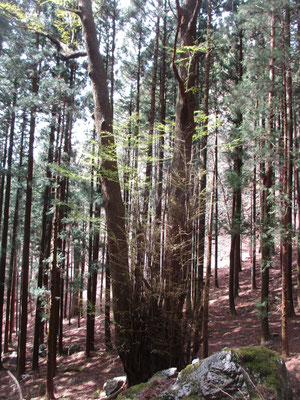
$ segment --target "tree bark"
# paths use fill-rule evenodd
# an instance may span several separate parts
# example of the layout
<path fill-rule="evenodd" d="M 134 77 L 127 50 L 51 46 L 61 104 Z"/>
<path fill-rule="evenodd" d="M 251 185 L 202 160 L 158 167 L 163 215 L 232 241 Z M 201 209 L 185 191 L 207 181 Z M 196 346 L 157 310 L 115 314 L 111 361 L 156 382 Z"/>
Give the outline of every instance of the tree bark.
<path fill-rule="evenodd" d="M 116 158 L 108 157 L 104 156 L 100 170 L 102 185 L 103 201 L 106 214 L 108 237 L 108 250 L 111 272 L 113 295 L 113 304 L 116 332 L 116 345 L 130 384 L 135 383 L 137 378 L 133 372 L 130 357 L 133 355 L 128 353 L 132 345 L 131 334 L 131 308 L 132 288 L 129 276 L 128 261 L 128 251 L 125 224 L 125 208 L 122 200 L 118 172 L 117 162 Z M 104 155 L 107 148 L 110 155 L 115 146 L 114 139 L 112 133 L 112 112 L 108 94 L 107 79 L 103 61 L 99 51 L 96 29 L 93 17 L 90 0 L 79 0 L 78 4 L 80 17 L 82 22 L 84 38 L 88 56 L 89 70 L 89 75 L 92 82 L 93 88 L 94 103 L 95 111 L 94 115 L 96 127 Z"/>
<path fill-rule="evenodd" d="M 271 267 L 272 237 L 271 229 L 272 223 L 272 208 L 271 191 L 273 183 L 273 167 L 270 153 L 264 165 L 262 164 L 261 172 L 263 188 L 262 190 L 261 205 L 261 281 L 261 301 L 260 312 L 261 328 L 260 339 L 262 346 L 270 339 L 269 320 L 269 271 Z M 269 70 L 270 88 L 268 96 L 269 110 L 267 132 L 271 144 L 272 143 L 271 139 L 273 135 L 274 125 L 274 107 L 273 103 L 274 89 L 274 59 L 275 37 L 275 17 L 273 13 L 271 20 L 271 40 L 270 47 L 271 55 L 269 63 Z M 270 143 L 267 149 L 271 153 L 272 148 Z"/>
<path fill-rule="evenodd" d="M 10 314 L 11 295 L 12 289 L 12 283 L 14 272 L 16 260 L 17 244 L 17 231 L 19 224 L 19 209 L 22 195 L 21 188 L 21 179 L 19 176 L 18 181 L 18 188 L 16 194 L 13 222 L 13 230 L 11 242 L 11 248 L 9 268 L 9 275 L 7 283 L 6 309 L 5 331 L 4 344 L 4 353 L 8 351 L 9 336 Z M 23 123 L 21 137 L 20 149 L 19 170 L 21 170 L 23 163 L 24 139 L 24 135 L 27 121 L 26 120 L 26 114 L 24 111 L 23 118 Z"/>
<path fill-rule="evenodd" d="M 176 2 L 178 24 L 175 40 L 173 59 L 173 69 L 178 85 L 176 108 L 174 142 L 174 148 L 170 180 L 170 191 L 168 205 L 168 216 L 166 238 L 166 251 L 164 271 L 165 277 L 165 311 L 167 315 L 166 324 L 166 329 L 168 333 L 168 351 L 171 363 L 181 368 L 187 362 L 184 350 L 184 344 L 188 338 L 183 329 L 183 307 L 187 296 L 190 279 L 192 226 L 192 216 L 193 210 L 190 209 L 191 183 L 190 178 L 190 166 L 193 138 L 195 131 L 194 113 L 196 104 L 196 98 L 193 90 L 196 80 L 196 66 L 199 53 L 183 53 L 178 70 L 175 63 L 178 36 L 180 33 L 180 46 L 185 49 L 195 44 L 196 36 L 196 22 L 202 1 L 186 0 L 181 7 L 178 0 Z"/>
<path fill-rule="evenodd" d="M 15 90 L 13 95 L 12 110 L 10 126 L 9 145 L 7 161 L 7 168 L 8 172 L 6 181 L 5 196 L 4 209 L 3 222 L 1 247 L 0 270 L 0 370 L 3 369 L 2 358 L 2 340 L 3 320 L 4 298 L 5 275 L 6 267 L 7 248 L 8 236 L 9 217 L 11 184 L 11 178 L 12 158 L 14 143 L 15 121 L 16 117 L 15 110 L 17 98 L 16 85 Z"/>
<path fill-rule="evenodd" d="M 32 197 L 33 171 L 34 158 L 33 157 L 36 122 L 36 113 L 37 109 L 36 105 L 31 106 L 30 118 L 29 147 L 27 173 L 26 201 L 25 210 L 24 234 L 23 243 L 22 266 L 21 293 L 20 331 L 18 339 L 17 375 L 19 378 L 25 371 L 27 335 L 27 328 L 28 312 L 27 308 L 28 302 L 29 267 L 30 255 L 30 237 L 31 219 Z M 36 64 L 34 68 L 32 84 L 32 92 L 33 96 L 37 96 L 39 88 L 39 78 Z M 39 46 L 39 34 L 36 34 L 36 50 Z"/>
<path fill-rule="evenodd" d="M 42 230 L 40 242 L 39 260 L 38 277 L 38 288 L 43 288 L 43 278 L 45 270 L 44 260 L 47 259 L 47 248 L 51 239 L 51 227 L 52 221 L 48 214 L 50 206 L 51 192 L 50 182 L 52 174 L 51 175 L 50 166 L 53 162 L 54 150 L 53 148 L 54 144 L 55 122 L 56 111 L 53 107 L 52 116 L 52 120 L 50 130 L 47 161 L 48 165 L 46 169 L 46 177 L 48 182 L 44 190 L 43 199 L 42 226 Z M 42 314 L 42 302 L 39 295 L 36 302 L 36 307 L 34 331 L 33 358 L 32 356 L 32 370 L 37 370 L 39 367 L 38 361 L 39 357 L 39 347 L 41 336 Z"/>

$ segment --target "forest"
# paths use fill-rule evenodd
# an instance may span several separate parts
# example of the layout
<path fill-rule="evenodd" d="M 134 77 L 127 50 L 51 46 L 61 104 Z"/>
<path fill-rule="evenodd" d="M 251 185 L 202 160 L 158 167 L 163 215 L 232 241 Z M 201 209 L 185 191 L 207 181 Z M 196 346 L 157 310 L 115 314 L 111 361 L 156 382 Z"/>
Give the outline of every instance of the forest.
<path fill-rule="evenodd" d="M 172 367 L 183 368 L 196 357 L 207 358 L 219 337 L 213 308 L 216 303 L 227 321 L 244 321 L 248 316 L 240 308 L 246 283 L 255 322 L 255 343 L 267 347 L 274 336 L 272 312 L 278 316 L 278 351 L 285 360 L 300 355 L 299 317 L 300 301 L 300 64 L 300 4 L 298 0 L 44 0 L 0 0 L 0 372 L 7 369 L 7 354 L 16 354 L 11 370 L 17 385 L 29 373 L 43 378 L 46 400 L 55 399 L 55 379 L 68 344 L 79 340 L 85 363 L 97 360 L 100 345 L 104 354 L 117 360 L 129 386 L 146 381 L 158 371 Z M 66 333 L 71 325 L 75 327 L 71 337 Z M 221 305 L 221 290 L 227 299 Z M 299 347 L 292 345 L 298 339 Z"/>

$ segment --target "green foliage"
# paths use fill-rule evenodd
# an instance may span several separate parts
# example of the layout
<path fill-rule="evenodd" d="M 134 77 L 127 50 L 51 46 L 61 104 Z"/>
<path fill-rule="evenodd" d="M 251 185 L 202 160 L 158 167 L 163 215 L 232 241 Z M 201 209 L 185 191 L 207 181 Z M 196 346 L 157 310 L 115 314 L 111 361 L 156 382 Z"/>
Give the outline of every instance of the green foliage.
<path fill-rule="evenodd" d="M 256 314 L 260 320 L 265 318 L 269 318 L 270 313 L 266 311 L 269 303 L 269 299 L 265 299 L 263 302 L 259 301 L 255 302 L 255 310 Z"/>
<path fill-rule="evenodd" d="M 13 3 L 9 2 L 5 2 L 1 1 L 0 4 L 0 13 L 9 18 L 9 19 L 26 26 L 29 29 L 35 31 L 45 32 L 45 28 L 39 17 L 35 11 L 26 11 L 20 7 Z"/>

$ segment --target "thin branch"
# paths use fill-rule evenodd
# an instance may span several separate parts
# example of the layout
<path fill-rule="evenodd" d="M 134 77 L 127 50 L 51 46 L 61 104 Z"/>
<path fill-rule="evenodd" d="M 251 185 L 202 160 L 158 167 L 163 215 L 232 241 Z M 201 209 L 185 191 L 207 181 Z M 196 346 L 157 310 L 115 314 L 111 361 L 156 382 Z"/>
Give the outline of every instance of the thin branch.
<path fill-rule="evenodd" d="M 12 379 L 17 387 L 19 394 L 19 396 L 20 400 L 21 400 L 25 399 L 23 397 L 21 388 L 19 383 L 15 376 L 8 370 L 6 370 L 6 371 L 11 379 Z"/>
<path fill-rule="evenodd" d="M 171 5 L 170 0 L 168 0 L 169 7 L 174 17 L 177 19 L 177 17 Z"/>

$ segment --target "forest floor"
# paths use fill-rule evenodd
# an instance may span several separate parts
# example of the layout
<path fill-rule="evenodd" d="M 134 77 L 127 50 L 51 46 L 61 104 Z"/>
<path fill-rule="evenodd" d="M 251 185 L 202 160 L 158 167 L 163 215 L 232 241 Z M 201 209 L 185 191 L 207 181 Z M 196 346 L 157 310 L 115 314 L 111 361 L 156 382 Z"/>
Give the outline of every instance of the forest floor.
<path fill-rule="evenodd" d="M 122 367 L 117 355 L 106 351 L 104 344 L 104 315 L 98 315 L 96 322 L 96 333 L 95 337 L 96 349 L 92 357 L 86 359 L 85 354 L 85 320 L 81 319 L 81 327 L 78 327 L 78 320 L 72 320 L 70 325 L 66 320 L 64 327 L 64 347 L 68 347 L 70 343 L 79 343 L 81 351 L 71 356 L 57 356 L 57 362 L 58 370 L 55 379 L 55 391 L 58 399 L 74 399 L 87 400 L 99 398 L 105 395 L 102 392 L 103 384 L 107 379 L 123 375 Z M 209 350 L 210 354 L 227 347 L 235 348 L 248 345 L 259 345 L 259 320 L 255 303 L 260 301 L 260 280 L 257 276 L 257 290 L 251 291 L 251 261 L 248 253 L 243 253 L 243 266 L 240 275 L 240 291 L 236 303 L 237 316 L 229 315 L 228 298 L 228 282 L 229 274 L 227 260 L 223 259 L 223 268 L 219 268 L 219 289 L 211 289 L 209 336 Z M 270 272 L 270 326 L 272 337 L 267 346 L 280 353 L 281 349 L 281 327 L 280 323 L 281 303 L 281 283 L 279 261 L 275 259 Z M 300 400 L 300 310 L 298 310 L 297 316 L 290 319 L 288 328 L 290 351 L 290 356 L 286 361 L 287 367 L 290 373 L 294 395 L 294 400 Z M 20 386 L 25 399 L 42 399 L 45 391 L 46 361 L 44 357 L 40 359 L 40 372 L 31 372 L 30 367 L 33 320 L 29 325 L 29 333 L 27 353 L 28 362 L 27 372 L 20 381 Z M 0 372 L 0 400 L 11 400 L 20 399 L 16 384 L 6 370 Z M 16 340 L 10 349 L 9 358 L 4 365 L 10 372 L 15 372 L 16 354 Z"/>

